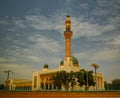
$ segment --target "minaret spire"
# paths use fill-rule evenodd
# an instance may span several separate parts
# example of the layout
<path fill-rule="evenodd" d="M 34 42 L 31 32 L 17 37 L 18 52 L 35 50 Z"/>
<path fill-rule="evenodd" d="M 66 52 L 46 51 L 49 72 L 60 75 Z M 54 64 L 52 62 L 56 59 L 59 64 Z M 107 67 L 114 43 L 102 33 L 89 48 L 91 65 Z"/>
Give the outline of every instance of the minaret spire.
<path fill-rule="evenodd" d="M 70 31 L 71 27 L 71 22 L 70 17 L 71 16 L 67 15 L 65 23 L 66 27 L 66 31 Z"/>
<path fill-rule="evenodd" d="M 65 23 L 66 29 L 66 31 L 64 31 L 65 41 L 65 57 L 69 57 L 70 59 L 71 55 L 71 38 L 72 34 L 71 27 L 71 22 L 70 17 L 71 16 L 67 15 Z"/>

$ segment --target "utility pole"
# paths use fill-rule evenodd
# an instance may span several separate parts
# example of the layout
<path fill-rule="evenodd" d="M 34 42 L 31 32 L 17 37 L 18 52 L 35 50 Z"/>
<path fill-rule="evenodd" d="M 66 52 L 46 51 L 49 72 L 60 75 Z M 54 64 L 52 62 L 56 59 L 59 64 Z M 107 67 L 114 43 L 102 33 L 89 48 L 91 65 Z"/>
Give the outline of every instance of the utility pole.
<path fill-rule="evenodd" d="M 12 72 L 13 74 L 12 70 L 8 70 L 3 72 L 7 74 L 6 87 L 7 91 L 9 88 L 9 77 Z"/>

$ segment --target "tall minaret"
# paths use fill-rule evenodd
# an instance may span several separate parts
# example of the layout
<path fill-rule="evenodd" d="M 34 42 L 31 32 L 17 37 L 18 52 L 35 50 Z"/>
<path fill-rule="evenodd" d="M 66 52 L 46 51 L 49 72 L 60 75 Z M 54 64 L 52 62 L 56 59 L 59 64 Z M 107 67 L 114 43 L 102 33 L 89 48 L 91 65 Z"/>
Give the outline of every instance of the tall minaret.
<path fill-rule="evenodd" d="M 70 58 L 71 56 L 71 37 L 73 32 L 71 30 L 71 22 L 69 14 L 66 18 L 65 24 L 66 26 L 66 30 L 64 31 L 65 41 L 65 56 L 66 58 Z"/>
<path fill-rule="evenodd" d="M 69 14 L 66 18 L 65 24 L 66 26 L 66 30 L 64 31 L 65 41 L 65 55 L 64 62 L 64 66 L 72 66 L 73 64 L 73 62 L 71 58 L 71 37 L 73 33 L 71 30 L 71 22 Z"/>

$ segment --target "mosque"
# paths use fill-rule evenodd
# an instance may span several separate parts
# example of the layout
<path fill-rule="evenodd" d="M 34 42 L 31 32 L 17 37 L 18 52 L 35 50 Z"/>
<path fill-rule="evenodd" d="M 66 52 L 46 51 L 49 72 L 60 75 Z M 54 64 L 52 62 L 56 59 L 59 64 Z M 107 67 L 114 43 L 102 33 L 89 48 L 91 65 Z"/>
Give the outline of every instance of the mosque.
<path fill-rule="evenodd" d="M 76 57 L 73 57 L 71 53 L 71 38 L 73 34 L 73 32 L 71 30 L 71 23 L 70 16 L 67 16 L 66 19 L 65 23 L 66 29 L 64 32 L 65 42 L 65 56 L 63 60 L 60 64 L 57 69 L 49 69 L 48 64 L 44 65 L 43 69 L 39 70 L 34 72 L 32 76 L 32 81 L 24 79 L 11 79 L 4 82 L 5 87 L 9 89 L 7 90 L 30 90 L 34 91 L 47 90 L 57 90 L 57 89 L 54 83 L 51 79 L 51 77 L 55 76 L 58 71 L 63 71 L 63 70 L 67 72 L 72 72 L 70 71 L 76 72 L 80 71 L 82 69 L 79 65 L 79 63 Z M 96 86 L 97 88 L 97 90 L 104 90 L 104 75 L 101 73 L 96 73 L 96 69 L 94 74 L 93 72 L 94 82 L 95 80 L 96 84 L 95 86 L 92 86 L 88 89 L 91 90 L 96 90 Z M 83 87 L 78 86 L 78 84 L 76 80 L 76 85 L 74 85 L 74 87 L 68 89 L 71 90 L 85 90 L 85 89 L 84 85 Z M 95 69 L 99 66 L 97 66 L 94 64 L 93 63 L 93 67 L 95 67 Z M 65 90 L 62 86 L 60 89 L 61 90 Z"/>
<path fill-rule="evenodd" d="M 65 42 L 65 56 L 63 61 L 61 61 L 61 62 L 57 69 L 49 69 L 48 65 L 44 65 L 43 69 L 39 70 L 34 72 L 32 78 L 32 89 L 33 91 L 44 90 L 55 90 L 57 89 L 54 84 L 54 83 L 51 79 L 51 77 L 55 76 L 55 74 L 59 71 L 63 71 L 63 70 L 67 72 L 74 71 L 72 72 L 76 72 L 82 69 L 79 65 L 79 63 L 76 57 L 73 57 L 71 53 L 71 38 L 73 34 L 73 32 L 71 30 L 71 23 L 70 16 L 67 16 L 66 19 L 65 23 L 66 29 L 64 32 Z M 94 80 L 95 80 L 97 84 L 95 85 L 97 85 L 97 89 L 100 90 L 104 90 L 104 75 L 101 73 L 93 73 Z M 80 88 L 77 83 L 72 89 L 75 90 L 84 90 L 85 88 L 84 86 Z M 96 87 L 95 86 L 93 86 L 89 88 L 91 89 L 89 90 L 95 90 Z M 65 90 L 62 86 L 61 90 Z M 72 88 L 68 89 L 71 90 L 71 89 Z"/>

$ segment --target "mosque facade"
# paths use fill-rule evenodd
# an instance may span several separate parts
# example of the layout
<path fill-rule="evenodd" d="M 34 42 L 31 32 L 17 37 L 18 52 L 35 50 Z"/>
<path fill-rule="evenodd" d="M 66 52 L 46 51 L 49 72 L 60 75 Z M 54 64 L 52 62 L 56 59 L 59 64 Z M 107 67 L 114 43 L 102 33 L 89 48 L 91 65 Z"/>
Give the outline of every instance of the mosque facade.
<path fill-rule="evenodd" d="M 67 72 L 72 72 L 70 71 L 76 72 L 80 71 L 82 69 L 79 65 L 79 63 L 76 57 L 73 57 L 71 53 L 71 38 L 73 34 L 73 32 L 71 30 L 71 23 L 70 16 L 67 16 L 66 19 L 65 23 L 66 29 L 64 32 L 65 42 L 65 55 L 64 59 L 56 69 L 48 69 L 50 68 L 46 66 L 46 68 L 44 65 L 43 69 L 39 70 L 34 72 L 32 76 L 32 89 L 33 91 L 44 90 L 55 90 L 57 89 L 55 85 L 54 86 L 54 82 L 51 79 L 51 77 L 55 76 L 58 71 L 63 71 L 63 70 Z M 93 73 L 94 80 L 97 82 L 96 86 L 92 86 L 88 89 L 93 90 L 95 90 L 97 85 L 97 89 L 100 90 L 104 90 L 104 74 L 100 73 Z M 78 86 L 77 82 L 72 89 L 73 90 L 83 90 L 85 89 L 84 85 L 83 87 Z M 61 89 L 61 90 L 65 90 L 62 86 Z M 71 88 L 68 89 L 71 90 Z"/>

